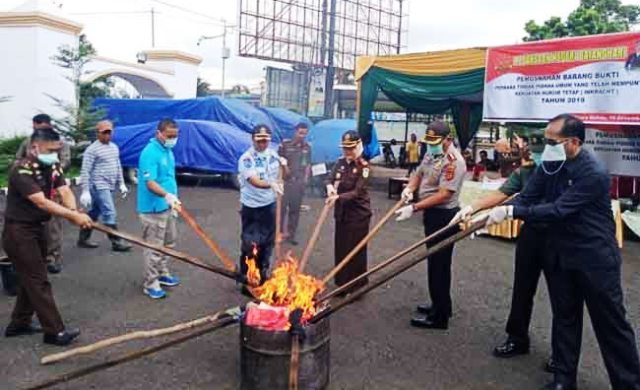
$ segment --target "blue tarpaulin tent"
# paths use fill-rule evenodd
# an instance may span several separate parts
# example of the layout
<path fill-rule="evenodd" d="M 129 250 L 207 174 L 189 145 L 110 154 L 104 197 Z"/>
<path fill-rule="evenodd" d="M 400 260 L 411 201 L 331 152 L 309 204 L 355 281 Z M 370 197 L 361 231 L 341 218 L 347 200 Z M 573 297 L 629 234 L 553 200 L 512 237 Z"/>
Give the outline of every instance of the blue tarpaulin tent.
<path fill-rule="evenodd" d="M 300 123 L 306 123 L 309 129 L 312 127 L 313 123 L 306 117 L 289 110 L 281 108 L 269 107 L 261 107 L 260 109 L 268 115 L 274 124 L 280 131 L 284 138 L 292 138 L 296 125 Z"/>
<path fill-rule="evenodd" d="M 237 173 L 237 163 L 241 155 L 252 145 L 251 136 L 247 133 L 239 131 L 234 127 L 224 123 L 193 120 L 177 120 L 180 130 L 178 142 L 174 149 L 177 168 L 188 168 L 219 172 L 220 173 Z M 126 126 L 119 126 L 116 130 L 113 141 L 119 146 L 122 165 L 126 167 L 137 167 L 141 151 L 155 134 L 157 122 L 148 123 Z"/>
<path fill-rule="evenodd" d="M 308 139 L 311 144 L 312 150 L 312 163 L 333 163 L 343 154 L 340 147 L 341 137 L 347 130 L 356 130 L 356 121 L 353 119 L 332 119 L 318 122 L 311 129 Z M 367 160 L 380 155 L 380 145 L 378 141 L 377 134 L 374 127 L 372 130 L 371 142 L 364 147 L 364 154 Z"/>
<path fill-rule="evenodd" d="M 256 124 L 265 124 L 273 130 L 273 141 L 279 143 L 283 139 L 291 136 L 291 132 L 296 123 L 307 118 L 297 117 L 295 113 L 286 114 L 278 109 L 274 110 L 270 109 L 271 114 L 254 107 L 247 103 L 236 99 L 222 99 L 218 97 L 205 97 L 207 98 L 186 99 L 95 99 L 93 105 L 106 111 L 106 116 L 112 120 L 118 126 L 123 126 L 154 122 L 162 118 L 169 117 L 175 119 L 204 120 L 226 123 L 235 127 L 245 132 L 250 133 Z"/>

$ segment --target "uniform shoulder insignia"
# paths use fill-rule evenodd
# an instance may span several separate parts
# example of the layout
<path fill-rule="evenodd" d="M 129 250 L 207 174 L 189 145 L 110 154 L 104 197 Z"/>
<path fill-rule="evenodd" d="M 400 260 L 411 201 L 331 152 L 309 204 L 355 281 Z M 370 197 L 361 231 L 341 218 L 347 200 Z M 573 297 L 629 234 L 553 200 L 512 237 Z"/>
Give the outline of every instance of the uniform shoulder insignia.
<path fill-rule="evenodd" d="M 359 158 L 359 162 L 363 167 L 367 167 L 369 165 L 368 161 L 362 158 Z"/>
<path fill-rule="evenodd" d="M 250 157 L 247 157 L 243 158 L 243 164 L 245 168 L 251 168 L 252 164 L 251 158 Z"/>
<path fill-rule="evenodd" d="M 445 179 L 448 181 L 454 180 L 456 168 L 456 164 L 448 164 L 445 169 Z"/>
<path fill-rule="evenodd" d="M 450 153 L 447 154 L 447 159 L 451 162 L 455 161 L 456 159 L 457 161 L 457 158 L 455 154 L 450 152 Z"/>

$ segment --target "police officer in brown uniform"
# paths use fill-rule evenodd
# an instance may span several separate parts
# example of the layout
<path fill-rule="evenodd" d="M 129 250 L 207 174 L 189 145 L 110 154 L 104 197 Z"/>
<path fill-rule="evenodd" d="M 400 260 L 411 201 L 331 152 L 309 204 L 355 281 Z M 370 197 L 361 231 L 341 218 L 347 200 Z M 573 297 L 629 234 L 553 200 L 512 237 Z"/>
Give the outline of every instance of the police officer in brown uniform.
<path fill-rule="evenodd" d="M 287 161 L 287 165 L 283 165 L 285 174 L 284 191 L 283 201 L 281 213 L 282 229 L 282 238 L 287 240 L 293 245 L 298 245 L 295 235 L 297 230 L 300 212 L 300 208 L 304 194 L 305 188 L 310 175 L 311 147 L 305 140 L 308 133 L 308 125 L 304 123 L 299 123 L 296 127 L 293 140 L 284 140 L 280 146 L 278 152 L 279 156 L 284 157 Z M 288 214 L 285 231 L 285 216 Z"/>
<path fill-rule="evenodd" d="M 30 149 L 27 157 L 16 162 L 10 171 L 4 229 L 2 239 L 5 251 L 14 264 L 18 275 L 19 287 L 16 301 L 11 320 L 5 331 L 5 337 L 27 335 L 43 331 L 45 343 L 57 345 L 67 345 L 80 334 L 79 330 L 66 330 L 54 300 L 45 265 L 45 258 L 47 253 L 45 225 L 52 215 L 60 216 L 84 228 L 92 227 L 91 217 L 76 211 L 76 200 L 71 190 L 66 184 L 62 170 L 59 165 L 58 152 L 61 147 L 60 137 L 52 128 L 36 129 L 30 139 Z M 32 324 L 32 317 L 35 312 L 43 328 Z M 58 194 L 62 198 L 62 206 L 51 200 Z"/>
<path fill-rule="evenodd" d="M 419 201 L 399 209 L 397 221 L 409 219 L 415 211 L 423 210 L 423 224 L 426 237 L 446 226 L 459 210 L 458 199 L 466 171 L 466 164 L 464 158 L 453 144 L 448 125 L 443 122 L 437 121 L 429 124 L 425 138 L 427 151 L 421 164 L 411 178 L 401 196 L 408 202 L 412 201 L 415 190 L 419 190 Z M 452 312 L 452 303 L 450 294 L 451 278 L 451 269 L 453 245 L 428 257 L 428 290 L 433 305 L 418 305 L 417 310 L 421 315 L 412 317 L 411 325 L 424 328 L 447 329 Z M 457 229 L 453 228 L 438 239 L 442 240 L 455 233 Z M 434 239 L 428 246 L 436 244 Z"/>
<path fill-rule="evenodd" d="M 369 163 L 362 157 L 363 149 L 361 138 L 356 131 L 350 130 L 343 135 L 341 145 L 343 152 L 343 157 L 339 158 L 331 172 L 327 186 L 328 202 L 335 202 L 335 235 L 334 239 L 335 251 L 335 264 L 338 265 L 355 246 L 368 234 L 371 215 L 370 200 L 368 189 L 368 180 L 370 173 Z M 340 286 L 349 282 L 363 273 L 367 271 L 367 249 L 365 245 L 358 253 L 335 277 L 335 284 Z M 352 289 L 356 289 L 368 282 L 363 279 L 360 283 L 354 285 Z"/>

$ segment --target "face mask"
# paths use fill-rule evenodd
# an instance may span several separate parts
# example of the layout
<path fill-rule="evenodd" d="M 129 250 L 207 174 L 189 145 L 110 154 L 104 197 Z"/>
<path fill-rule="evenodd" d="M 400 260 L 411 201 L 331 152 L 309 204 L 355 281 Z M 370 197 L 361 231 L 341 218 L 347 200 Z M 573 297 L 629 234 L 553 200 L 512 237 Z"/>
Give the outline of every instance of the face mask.
<path fill-rule="evenodd" d="M 164 144 L 165 147 L 169 149 L 172 149 L 177 143 L 178 139 L 177 137 L 175 138 L 171 138 L 166 140 Z"/>
<path fill-rule="evenodd" d="M 548 175 L 553 175 L 559 172 L 562 168 L 566 160 L 566 152 L 563 144 L 552 145 L 546 144 L 541 157 L 541 166 L 544 172 Z"/>
<path fill-rule="evenodd" d="M 427 153 L 432 156 L 441 155 L 443 154 L 443 148 L 442 144 L 434 145 L 429 145 L 428 143 L 427 148 Z"/>
<path fill-rule="evenodd" d="M 37 155 L 38 161 L 40 161 L 43 165 L 50 166 L 54 164 L 59 162 L 58 155 L 56 152 L 52 152 L 54 153 L 40 154 Z"/>

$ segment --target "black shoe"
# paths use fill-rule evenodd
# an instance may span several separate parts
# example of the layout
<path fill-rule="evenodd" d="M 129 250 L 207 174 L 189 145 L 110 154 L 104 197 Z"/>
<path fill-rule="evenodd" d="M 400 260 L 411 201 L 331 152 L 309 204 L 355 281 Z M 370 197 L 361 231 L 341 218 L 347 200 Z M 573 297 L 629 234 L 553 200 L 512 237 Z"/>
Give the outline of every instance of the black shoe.
<path fill-rule="evenodd" d="M 127 252 L 131 250 L 132 246 L 120 240 L 117 240 L 112 242 L 112 251 L 117 252 Z"/>
<path fill-rule="evenodd" d="M 80 248 L 94 249 L 100 246 L 97 243 L 90 241 L 90 238 L 92 233 L 92 229 L 81 229 L 79 232 L 79 237 L 77 242 L 77 246 Z"/>
<path fill-rule="evenodd" d="M 37 323 L 32 323 L 25 326 L 13 326 L 10 324 L 5 330 L 5 337 L 9 338 L 14 337 L 26 335 L 31 335 L 42 332 L 42 328 Z"/>
<path fill-rule="evenodd" d="M 577 390 L 577 386 L 574 384 L 569 385 L 557 382 L 556 383 L 555 381 L 548 384 L 544 387 L 543 386 L 543 390 Z"/>
<path fill-rule="evenodd" d="M 77 338 L 80 334 L 80 329 L 72 329 L 70 330 L 65 330 L 59 333 L 54 335 L 50 334 L 45 334 L 43 338 L 44 343 L 59 346 L 65 346 L 71 344 L 75 338 Z"/>
<path fill-rule="evenodd" d="M 410 322 L 411 326 L 422 328 L 433 329 L 439 329 L 444 330 L 448 329 L 448 319 L 435 318 L 431 316 L 413 316 Z"/>
<path fill-rule="evenodd" d="M 550 357 L 547 362 L 545 362 L 543 369 L 546 372 L 554 374 L 557 370 L 557 366 L 554 360 L 553 361 L 553 357 Z"/>
<path fill-rule="evenodd" d="M 420 304 L 416 306 L 416 311 L 419 313 L 428 315 L 432 315 L 433 308 L 432 307 L 430 304 Z M 452 313 L 448 313 L 448 318 L 450 318 L 452 317 Z"/>
<path fill-rule="evenodd" d="M 57 274 L 61 272 L 62 268 L 62 267 L 60 264 L 50 263 L 48 264 L 47 265 L 47 271 L 51 274 Z"/>
<path fill-rule="evenodd" d="M 509 358 L 518 355 L 529 354 L 529 343 L 520 342 L 510 338 L 508 338 L 504 343 L 500 345 L 495 347 L 493 351 L 493 356 L 500 358 Z"/>
<path fill-rule="evenodd" d="M 247 286 L 243 284 L 240 289 L 241 294 L 245 296 L 253 299 L 254 298 L 255 298 Z"/>

